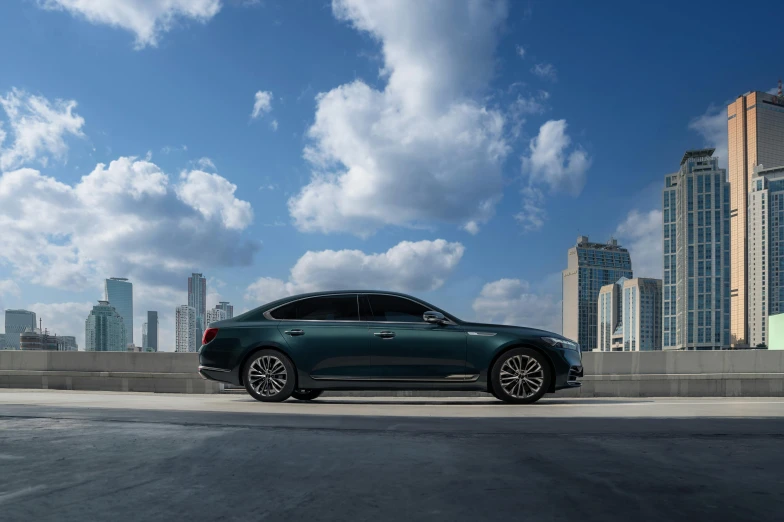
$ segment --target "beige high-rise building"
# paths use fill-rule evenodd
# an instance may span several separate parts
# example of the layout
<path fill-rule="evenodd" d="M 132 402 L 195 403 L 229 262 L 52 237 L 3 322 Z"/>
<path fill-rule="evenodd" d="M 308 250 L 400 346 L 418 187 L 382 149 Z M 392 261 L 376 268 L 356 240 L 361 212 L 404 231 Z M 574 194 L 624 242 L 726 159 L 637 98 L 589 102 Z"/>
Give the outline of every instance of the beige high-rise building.
<path fill-rule="evenodd" d="M 730 221 L 731 275 L 730 292 L 731 302 L 730 341 L 733 346 L 748 346 L 748 233 L 748 194 L 755 166 L 760 165 L 770 168 L 784 165 L 784 97 L 756 91 L 741 95 L 728 106 L 728 168 L 730 187 Z"/>

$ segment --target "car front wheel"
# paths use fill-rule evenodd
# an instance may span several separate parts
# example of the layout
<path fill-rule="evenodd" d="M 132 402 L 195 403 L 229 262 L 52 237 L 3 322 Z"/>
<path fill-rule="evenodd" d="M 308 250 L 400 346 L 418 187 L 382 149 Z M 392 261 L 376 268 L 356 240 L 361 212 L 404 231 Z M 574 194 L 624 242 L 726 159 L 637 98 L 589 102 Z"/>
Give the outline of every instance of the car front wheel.
<path fill-rule="evenodd" d="M 318 398 L 323 392 L 323 390 L 305 389 L 297 389 L 292 392 L 292 397 L 298 400 L 305 401 L 309 401 Z"/>
<path fill-rule="evenodd" d="M 296 386 L 296 377 L 294 365 L 285 355 L 273 350 L 261 350 L 252 356 L 245 366 L 243 378 L 246 389 L 254 399 L 264 402 L 282 402 L 290 397 Z"/>
<path fill-rule="evenodd" d="M 506 402 L 518 404 L 529 404 L 538 401 L 546 392 L 549 388 L 553 377 L 550 368 L 542 354 L 530 348 L 516 348 L 506 352 L 496 361 L 491 370 L 492 391 L 497 398 Z"/>

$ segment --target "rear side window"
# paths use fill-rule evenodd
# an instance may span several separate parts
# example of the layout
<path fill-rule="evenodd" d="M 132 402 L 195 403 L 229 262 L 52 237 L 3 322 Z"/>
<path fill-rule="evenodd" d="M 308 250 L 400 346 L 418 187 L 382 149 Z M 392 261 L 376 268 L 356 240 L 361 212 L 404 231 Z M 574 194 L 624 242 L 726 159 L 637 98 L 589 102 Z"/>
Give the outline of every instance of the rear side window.
<path fill-rule="evenodd" d="M 285 320 L 314 320 L 331 321 L 350 320 L 355 321 L 359 319 L 356 294 L 316 297 L 296 301 L 278 308 L 270 313 L 273 318 Z"/>
<path fill-rule="evenodd" d="M 400 322 L 424 322 L 423 314 L 430 309 L 413 301 L 395 296 L 369 294 L 368 297 L 370 305 L 371 313 L 369 320 L 373 321 Z"/>

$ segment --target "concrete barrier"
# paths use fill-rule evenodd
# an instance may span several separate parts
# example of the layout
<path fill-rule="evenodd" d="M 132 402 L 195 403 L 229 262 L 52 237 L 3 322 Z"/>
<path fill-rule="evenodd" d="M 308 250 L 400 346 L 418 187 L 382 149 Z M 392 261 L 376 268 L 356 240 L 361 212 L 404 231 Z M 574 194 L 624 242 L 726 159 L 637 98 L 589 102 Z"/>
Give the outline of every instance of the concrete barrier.
<path fill-rule="evenodd" d="M 558 392 L 565 396 L 598 397 L 708 397 L 758 396 L 763 397 L 784 396 L 784 351 L 743 350 L 737 351 L 671 352 L 590 352 L 583 354 L 584 375 L 582 388 Z M 217 393 L 225 390 L 222 384 L 202 379 L 197 372 L 198 354 L 109 352 L 40 352 L 0 351 L 0 388 L 29 388 L 186 393 Z M 328 395 L 353 395 L 444 396 L 451 392 L 402 392 L 333 392 Z"/>
<path fill-rule="evenodd" d="M 177 393 L 218 393 L 223 391 L 223 384 L 202 379 L 197 371 L 198 355 L 194 353 L 143 353 L 121 352 L 77 352 L 11 351 L 0 351 L 0 388 L 23 388 Z"/>

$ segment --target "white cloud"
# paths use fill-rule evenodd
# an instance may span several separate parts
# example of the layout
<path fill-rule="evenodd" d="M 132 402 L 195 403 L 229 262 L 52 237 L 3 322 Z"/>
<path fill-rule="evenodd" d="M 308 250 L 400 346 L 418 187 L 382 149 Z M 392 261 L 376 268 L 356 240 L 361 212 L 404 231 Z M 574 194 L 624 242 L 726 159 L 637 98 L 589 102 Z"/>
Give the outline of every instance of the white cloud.
<path fill-rule="evenodd" d="M 499 26 L 507 15 L 505 2 L 449 2 L 334 0 L 332 13 L 358 30 L 369 33 L 381 46 L 383 61 L 382 75 L 387 81 L 383 90 L 376 90 L 360 79 L 318 95 L 315 121 L 307 133 L 311 141 L 304 154 L 313 167 L 311 182 L 288 202 L 296 227 L 303 231 L 337 232 L 345 231 L 366 237 L 385 225 L 416 226 L 433 222 L 449 222 L 474 229 L 491 218 L 503 187 L 501 168 L 509 149 L 504 139 L 504 118 L 500 112 L 483 106 L 476 97 L 493 76 L 493 57 Z"/>
<path fill-rule="evenodd" d="M 531 70 L 532 73 L 541 78 L 552 81 L 557 81 L 557 73 L 556 69 L 552 64 L 546 63 L 541 63 L 535 65 Z"/>
<path fill-rule="evenodd" d="M 479 295 L 473 302 L 473 309 L 479 321 L 531 327 L 558 333 L 562 328 L 561 313 L 561 301 L 553 294 L 533 292 L 528 281 L 517 279 L 508 279 L 504 278 L 484 285 Z"/>
<path fill-rule="evenodd" d="M 32 95 L 22 90 L 13 89 L 4 96 L 0 96 L 0 106 L 7 116 L 6 131 L 0 119 L 0 171 L 9 170 L 35 161 L 45 166 L 50 158 L 63 159 L 68 149 L 65 139 L 68 136 L 84 137 L 82 129 L 85 120 L 73 111 L 77 104 L 72 100 L 56 100 L 52 103 L 44 97 Z"/>
<path fill-rule="evenodd" d="M 520 45 L 517 45 L 516 47 L 516 51 L 517 55 L 521 58 L 524 58 L 526 53 L 526 51 L 524 47 Z"/>
<path fill-rule="evenodd" d="M 526 95 L 519 94 L 514 102 L 509 106 L 508 112 L 511 123 L 510 134 L 515 141 L 521 135 L 522 128 L 526 121 L 526 116 L 531 115 L 543 114 L 549 109 L 547 101 L 551 95 L 546 91 L 540 90 L 538 93 Z"/>
<path fill-rule="evenodd" d="M 268 91 L 258 91 L 255 95 L 253 108 L 251 116 L 254 119 L 258 118 L 264 114 L 270 112 L 272 109 L 272 104 L 273 94 Z"/>
<path fill-rule="evenodd" d="M 278 122 L 277 120 L 273 120 L 270 124 L 270 127 L 274 130 L 272 131 L 277 131 L 278 127 Z"/>
<path fill-rule="evenodd" d="M 363 289 L 379 289 L 397 291 L 429 291 L 440 287 L 462 258 L 464 247 L 459 243 L 450 243 L 442 239 L 432 241 L 402 242 L 382 253 L 368 254 L 358 250 L 349 250 L 308 252 L 292 267 L 288 281 L 266 277 L 262 277 L 249 286 L 245 295 L 246 300 L 259 304 L 268 302 L 281 297 L 320 290 Z"/>
<path fill-rule="evenodd" d="M 202 169 L 206 169 L 217 170 L 217 169 L 214 163 L 210 158 L 206 157 L 203 157 L 197 160 L 196 159 L 196 164 Z"/>
<path fill-rule="evenodd" d="M 51 334 L 55 334 L 59 336 L 75 336 L 80 351 L 85 349 L 85 320 L 97 301 L 92 303 L 86 302 L 42 303 L 31 304 L 25 308 L 36 313 L 36 319 L 41 319 L 41 325 Z"/>
<path fill-rule="evenodd" d="M 18 285 L 14 280 L 7 279 L 5 280 L 0 280 L 0 297 L 7 295 L 20 296 L 20 289 Z"/>
<path fill-rule="evenodd" d="M 126 30 L 135 35 L 135 48 L 140 49 L 149 46 L 153 47 L 157 46 L 163 33 L 168 32 L 179 22 L 189 20 L 205 23 L 212 19 L 220 10 L 222 6 L 221 0 L 54 0 L 38 0 L 38 5 L 49 10 L 64 10 L 75 16 L 79 16 L 94 24 L 101 24 Z"/>
<path fill-rule="evenodd" d="M 663 275 L 663 231 L 662 210 L 654 209 L 647 212 L 641 212 L 637 210 L 631 211 L 623 222 L 617 227 L 615 234 L 621 245 L 629 249 L 632 262 L 634 277 L 645 277 L 661 279 Z"/>
<path fill-rule="evenodd" d="M 728 135 L 727 114 L 726 107 L 719 107 L 711 106 L 700 116 L 693 119 L 689 124 L 689 129 L 696 131 L 702 136 L 706 145 L 716 149 L 714 155 L 718 157 L 720 167 L 726 169 L 728 164 Z"/>
<path fill-rule="evenodd" d="M 33 169 L 24 169 L 3 173 L 0 182 L 0 259 L 13 269 L 15 277 L 30 283 L 53 287 L 79 290 L 100 285 L 100 281 L 109 274 L 151 284 L 170 284 L 182 277 L 182 273 L 200 266 L 248 264 L 259 247 L 256 243 L 244 241 L 237 233 L 251 222 L 252 216 L 249 204 L 234 198 L 234 185 L 219 176 L 198 171 L 187 172 L 175 185 L 156 164 L 122 156 L 108 165 L 100 164 L 75 185 L 64 184 Z M 199 191 L 210 196 L 198 198 Z"/>
<path fill-rule="evenodd" d="M 530 141 L 528 155 L 522 157 L 522 169 L 524 184 L 522 191 L 523 201 L 523 211 L 515 217 L 522 223 L 527 231 L 536 230 L 542 226 L 546 217 L 544 209 L 544 188 L 548 188 L 550 193 L 565 192 L 575 197 L 579 195 L 585 184 L 587 171 L 592 163 L 588 153 L 578 146 L 570 151 L 571 139 L 566 133 L 567 125 L 565 120 L 551 120 L 542 125 L 537 136 Z"/>

